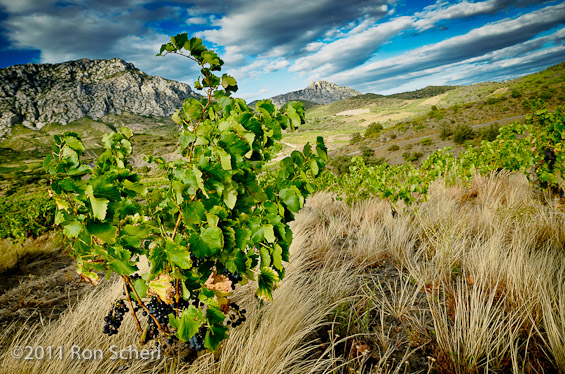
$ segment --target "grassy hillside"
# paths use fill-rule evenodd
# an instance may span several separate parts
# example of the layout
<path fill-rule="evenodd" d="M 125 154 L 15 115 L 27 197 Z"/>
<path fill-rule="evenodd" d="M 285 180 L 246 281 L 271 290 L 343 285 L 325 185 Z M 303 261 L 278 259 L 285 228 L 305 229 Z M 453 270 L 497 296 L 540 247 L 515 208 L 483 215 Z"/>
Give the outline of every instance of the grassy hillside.
<path fill-rule="evenodd" d="M 294 239 L 286 277 L 274 293 L 274 303 L 263 304 L 254 299 L 252 286 L 244 286 L 236 290 L 236 301 L 249 312 L 247 322 L 235 330 L 217 354 L 202 354 L 193 363 L 185 362 L 185 352 L 169 348 L 169 356 L 159 359 L 110 359 L 112 344 L 124 350 L 132 344 L 137 350 L 135 328 L 128 313 L 120 334 L 110 339 L 101 333 L 107 305 L 120 294 L 119 279 L 111 279 L 82 297 L 77 304 L 51 323 L 25 323 L 10 342 L 0 358 L 4 373 L 192 373 L 415 373 L 519 373 L 547 373 L 565 370 L 565 358 L 562 348 L 565 341 L 565 217 L 556 205 L 539 199 L 523 175 L 503 175 L 475 178 L 470 186 L 447 187 L 442 181 L 433 184 L 428 201 L 407 208 L 404 215 L 393 215 L 387 201 L 369 200 L 350 207 L 324 193 L 313 196 L 293 223 Z M 15 346 L 61 346 L 66 354 L 63 359 L 43 360 L 14 360 L 9 353 Z M 77 359 L 70 356 L 72 345 L 103 352 L 105 358 L 98 360 Z M 37 283 L 21 284 L 19 292 L 23 292 Z M 38 293 L 36 303 L 46 302 Z"/>
<path fill-rule="evenodd" d="M 54 124 L 48 124 L 39 130 L 33 130 L 20 125 L 15 125 L 8 136 L 0 141 L 0 197 L 23 194 L 28 195 L 38 193 L 45 193 L 47 181 L 42 165 L 44 158 L 51 153 L 51 147 L 54 143 L 53 136 L 68 131 L 76 132 L 82 138 L 87 149 L 85 155 L 86 159 L 94 160 L 103 149 L 102 138 L 104 134 L 124 126 L 128 127 L 134 132 L 133 145 L 137 151 L 133 163 L 139 166 L 144 166 L 143 155 L 160 153 L 166 157 L 173 152 L 176 146 L 176 135 L 177 125 L 169 118 L 139 116 L 129 113 L 124 113 L 120 115 L 109 115 L 97 120 L 86 117 L 66 125 Z"/>
<path fill-rule="evenodd" d="M 482 139 L 493 139 L 499 127 L 514 121 L 522 121 L 525 115 L 531 111 L 530 102 L 535 99 L 542 99 L 550 110 L 565 103 L 565 62 L 538 73 L 505 82 L 486 82 L 468 86 L 439 88 L 443 92 L 436 96 L 414 99 L 405 98 L 436 92 L 433 87 L 412 93 L 383 96 L 369 94 L 314 108 L 307 112 L 307 125 L 298 134 L 287 134 L 285 141 L 298 147 L 307 141 L 312 142 L 323 130 L 333 155 L 349 158 L 363 153 L 377 160 L 386 160 L 393 164 L 419 160 L 439 148 L 454 147 L 456 153 L 471 145 L 478 145 Z M 366 132 L 371 126 L 383 129 Z"/>

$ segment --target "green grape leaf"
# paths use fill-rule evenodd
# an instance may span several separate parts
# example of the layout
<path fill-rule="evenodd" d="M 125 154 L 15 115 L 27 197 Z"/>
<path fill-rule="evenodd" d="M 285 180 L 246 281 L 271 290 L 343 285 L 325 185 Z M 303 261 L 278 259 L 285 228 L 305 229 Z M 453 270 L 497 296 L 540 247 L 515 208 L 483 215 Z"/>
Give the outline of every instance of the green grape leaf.
<path fill-rule="evenodd" d="M 319 167 L 315 159 L 311 159 L 309 162 L 309 165 L 312 171 L 315 176 L 318 175 L 319 171 Z"/>
<path fill-rule="evenodd" d="M 119 132 L 127 138 L 131 138 L 133 135 L 132 131 L 129 128 L 125 127 L 121 127 L 119 130 Z"/>
<path fill-rule="evenodd" d="M 217 227 L 209 227 L 202 230 L 201 234 L 196 233 L 192 235 L 189 239 L 191 252 L 198 258 L 205 258 L 213 255 L 220 251 L 223 247 L 223 237 L 222 230 Z"/>
<path fill-rule="evenodd" d="M 238 248 L 245 248 L 246 245 L 251 236 L 251 232 L 252 231 L 247 228 L 243 227 L 237 227 L 239 228 L 235 228 L 235 232 L 236 244 Z"/>
<path fill-rule="evenodd" d="M 138 224 L 134 225 L 128 224 L 122 227 L 122 231 L 129 236 L 135 237 L 141 239 L 147 239 L 150 234 L 151 234 L 153 230 L 152 227 L 147 224 Z"/>
<path fill-rule="evenodd" d="M 137 268 L 129 263 L 129 261 L 125 260 L 116 259 L 109 262 L 108 263 L 108 264 L 117 274 L 122 275 L 132 274 L 133 272 L 137 271 Z"/>
<path fill-rule="evenodd" d="M 89 233 L 97 238 L 104 243 L 113 244 L 116 242 L 116 236 L 118 229 L 116 226 L 113 226 L 109 223 L 101 223 L 89 222 L 86 227 Z"/>
<path fill-rule="evenodd" d="M 279 196 L 281 200 L 287 207 L 290 211 L 295 213 L 299 211 L 300 209 L 300 202 L 299 198 L 294 190 L 289 188 L 284 188 L 286 189 L 282 189 L 279 193 Z"/>
<path fill-rule="evenodd" d="M 281 246 L 277 244 L 274 244 L 274 248 L 272 257 L 273 261 L 273 266 L 279 271 L 283 269 L 282 262 L 282 253 L 283 251 Z"/>
<path fill-rule="evenodd" d="M 204 343 L 204 347 L 212 351 L 216 350 L 222 340 L 226 339 L 228 335 L 228 327 L 221 325 L 215 325 L 210 326 L 205 336 Z"/>
<path fill-rule="evenodd" d="M 209 324 L 213 324 L 222 323 L 225 319 L 225 314 L 223 313 L 218 309 L 214 307 L 208 307 L 206 311 L 206 317 L 209 323 Z"/>
<path fill-rule="evenodd" d="M 232 170 L 231 160 L 231 156 L 224 150 L 221 148 L 217 148 L 217 151 L 220 157 L 221 165 L 224 170 Z"/>
<path fill-rule="evenodd" d="M 86 189 L 86 193 L 89 197 L 91 204 L 93 215 L 93 217 L 98 219 L 102 221 L 105 219 L 107 211 L 109 200 L 102 198 L 97 198 L 94 196 L 93 189 L 92 185 L 88 185 Z"/>
<path fill-rule="evenodd" d="M 187 202 L 182 205 L 183 212 L 183 220 L 185 224 L 190 225 L 199 225 L 206 217 L 205 212 L 206 214 L 206 209 L 201 201 L 195 201 L 191 202 Z"/>
<path fill-rule="evenodd" d="M 263 230 L 264 238 L 270 243 L 274 243 L 276 239 L 274 232 L 274 228 L 273 225 L 269 224 L 265 224 L 264 226 L 263 224 Z"/>
<path fill-rule="evenodd" d="M 181 125 L 183 122 L 180 116 L 180 110 L 176 110 L 172 115 L 171 118 L 176 124 Z"/>
<path fill-rule="evenodd" d="M 272 301 L 272 293 L 274 289 L 278 286 L 279 277 L 276 271 L 269 267 L 261 268 L 260 272 L 257 277 L 258 289 L 257 287 L 256 295 L 260 298 L 270 301 Z"/>
<path fill-rule="evenodd" d="M 238 191 L 231 186 L 225 189 L 224 188 L 223 194 L 224 198 L 224 202 L 229 209 L 233 209 L 234 208 L 237 201 Z"/>
<path fill-rule="evenodd" d="M 192 266 L 192 262 L 190 259 L 190 254 L 188 249 L 176 243 L 170 239 L 167 239 L 165 246 L 165 251 L 170 262 L 171 262 L 177 266 L 182 269 L 190 269 Z"/>
<path fill-rule="evenodd" d="M 197 165 L 193 165 L 192 169 L 195 177 L 196 178 L 196 182 L 198 186 L 206 197 L 209 198 L 209 197 L 206 190 L 204 186 L 204 182 L 202 178 L 202 172 L 195 166 Z"/>
<path fill-rule="evenodd" d="M 79 222 L 77 220 L 73 220 L 72 222 L 67 225 L 64 226 L 64 235 L 70 238 L 76 238 L 82 230 L 83 229 L 83 225 Z"/>
<path fill-rule="evenodd" d="M 271 264 L 271 256 L 268 249 L 264 247 L 261 247 L 260 249 L 261 267 L 269 267 Z"/>
<path fill-rule="evenodd" d="M 78 152 L 79 152 L 79 154 L 85 151 L 85 148 L 81 141 L 77 138 L 72 136 L 68 136 L 64 137 L 65 142 L 69 147 Z"/>
<path fill-rule="evenodd" d="M 128 180 L 124 180 L 123 185 L 124 189 L 127 190 L 131 191 L 138 195 L 143 196 L 147 193 L 147 190 L 144 184 L 139 182 L 135 182 L 135 183 Z"/>
<path fill-rule="evenodd" d="M 139 278 L 132 282 L 135 290 L 141 299 L 146 297 L 147 285 L 144 279 Z M 131 298 L 135 300 L 136 299 L 135 294 L 132 290 L 130 293 Z"/>
<path fill-rule="evenodd" d="M 183 148 L 187 148 L 193 143 L 196 141 L 196 136 L 191 132 L 183 132 L 180 136 L 179 142 L 182 149 Z"/>
<path fill-rule="evenodd" d="M 196 308 L 192 305 L 188 305 L 190 306 L 184 309 L 179 319 L 176 319 L 171 313 L 169 316 L 169 320 L 171 323 L 171 325 L 176 325 L 177 329 L 176 335 L 180 342 L 184 342 L 188 341 L 191 337 L 195 335 L 202 324 L 203 320 L 203 316 L 201 311 Z"/>

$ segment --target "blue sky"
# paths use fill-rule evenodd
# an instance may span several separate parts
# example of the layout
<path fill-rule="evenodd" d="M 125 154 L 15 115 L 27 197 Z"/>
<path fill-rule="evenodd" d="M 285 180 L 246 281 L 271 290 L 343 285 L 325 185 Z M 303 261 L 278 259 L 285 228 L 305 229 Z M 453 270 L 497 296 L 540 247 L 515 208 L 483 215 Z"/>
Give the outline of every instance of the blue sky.
<path fill-rule="evenodd" d="M 192 85 L 199 71 L 189 61 L 178 56 L 154 57 L 160 45 L 168 41 L 169 36 L 182 32 L 203 38 L 207 46 L 219 52 L 225 62 L 224 71 L 236 77 L 240 89 L 236 95 L 249 101 L 303 88 L 314 80 L 325 80 L 366 92 L 388 94 L 416 89 L 431 85 L 459 85 L 491 80 L 504 80 L 535 72 L 565 60 L 565 3 L 561 1 L 507 0 L 460 1 L 360 0 L 182 0 L 160 1 L 124 0 L 0 0 L 0 67 L 31 62 L 55 63 L 82 58 L 122 58 L 147 73 L 185 82 Z"/>

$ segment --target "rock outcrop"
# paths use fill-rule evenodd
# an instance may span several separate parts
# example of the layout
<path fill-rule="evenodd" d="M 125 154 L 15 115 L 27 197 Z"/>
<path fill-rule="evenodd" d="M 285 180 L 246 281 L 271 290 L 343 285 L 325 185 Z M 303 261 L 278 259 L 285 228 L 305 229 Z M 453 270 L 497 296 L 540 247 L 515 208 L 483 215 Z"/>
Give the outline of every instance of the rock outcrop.
<path fill-rule="evenodd" d="M 156 76 L 148 76 L 133 65 L 115 57 L 109 60 L 94 60 L 84 59 L 56 64 L 29 64 L 13 66 L 0 70 L 0 137 L 6 134 L 12 125 L 20 123 L 29 128 L 38 129 L 48 123 L 66 124 L 86 116 L 97 119 L 109 114 L 118 114 L 128 112 L 140 115 L 168 116 L 181 106 L 184 99 L 197 96 L 188 85 Z"/>
<path fill-rule="evenodd" d="M 304 89 L 275 96 L 270 98 L 274 104 L 280 107 L 289 101 L 307 101 L 319 104 L 328 104 L 354 96 L 361 95 L 362 93 L 348 87 L 344 87 L 325 81 L 318 81 L 316 82 L 312 82 Z"/>

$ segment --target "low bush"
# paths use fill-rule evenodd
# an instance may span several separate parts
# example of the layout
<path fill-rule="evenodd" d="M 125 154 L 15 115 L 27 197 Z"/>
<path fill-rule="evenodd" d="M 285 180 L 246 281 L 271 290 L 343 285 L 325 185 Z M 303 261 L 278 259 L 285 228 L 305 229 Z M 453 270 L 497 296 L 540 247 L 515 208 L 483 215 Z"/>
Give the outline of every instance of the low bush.
<path fill-rule="evenodd" d="M 466 124 L 461 124 L 457 125 L 453 133 L 454 138 L 454 142 L 458 144 L 462 144 L 466 141 L 468 140 L 472 140 L 475 136 L 474 132 L 470 126 Z"/>
<path fill-rule="evenodd" d="M 428 146 L 433 144 L 433 140 L 429 138 L 425 138 L 421 141 L 421 145 L 424 146 Z"/>
<path fill-rule="evenodd" d="M 371 137 L 378 136 L 380 133 L 384 128 L 381 124 L 374 122 L 369 125 L 364 134 L 364 137 Z"/>

